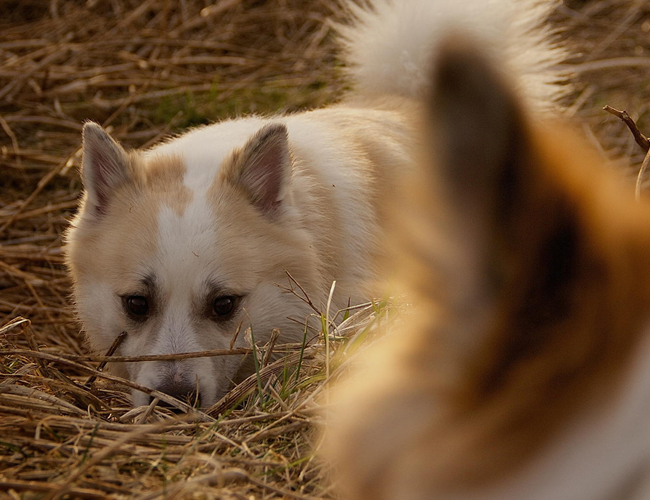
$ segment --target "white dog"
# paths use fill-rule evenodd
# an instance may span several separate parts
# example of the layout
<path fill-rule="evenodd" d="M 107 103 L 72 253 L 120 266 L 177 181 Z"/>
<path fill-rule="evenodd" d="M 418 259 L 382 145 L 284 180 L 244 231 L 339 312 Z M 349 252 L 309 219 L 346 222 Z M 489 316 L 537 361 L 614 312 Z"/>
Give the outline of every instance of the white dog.
<path fill-rule="evenodd" d="M 562 55 L 546 41 L 543 32 L 533 30 L 550 8 L 531 8 L 538 2 L 507 1 L 377 0 L 365 10 L 349 4 L 354 22 L 340 31 L 354 89 L 338 105 L 289 116 L 239 118 L 196 129 L 145 151 L 126 151 L 98 125 L 90 123 L 84 127 L 82 179 L 86 190 L 78 213 L 67 236 L 67 263 L 74 280 L 75 303 L 93 351 L 104 352 L 122 330 L 129 334 L 119 350 L 120 355 L 165 354 L 228 348 L 236 330 L 251 327 L 256 341 L 264 343 L 274 327 L 281 331 L 281 342 L 299 341 L 310 309 L 304 302 L 281 289 L 288 271 L 317 305 L 326 301 L 332 282 L 336 281 L 332 310 L 367 299 L 378 292 L 371 285 L 376 275 L 376 257 L 383 253 L 382 232 L 387 210 L 383 202 L 399 177 L 412 168 L 416 118 L 436 37 L 449 9 L 459 3 L 484 13 L 477 30 L 499 33 L 513 50 L 507 64 L 523 77 L 518 82 L 532 102 L 549 103 L 557 90 L 550 67 Z M 119 373 L 141 384 L 182 398 L 199 391 L 201 406 L 210 406 L 227 391 L 240 368 L 240 357 L 230 356 L 165 362 L 131 363 L 116 367 Z M 147 404 L 149 396 L 134 390 L 134 405 Z M 244 335 L 239 335 L 234 346 L 245 346 Z M 505 16 L 513 22 L 492 24 Z"/>

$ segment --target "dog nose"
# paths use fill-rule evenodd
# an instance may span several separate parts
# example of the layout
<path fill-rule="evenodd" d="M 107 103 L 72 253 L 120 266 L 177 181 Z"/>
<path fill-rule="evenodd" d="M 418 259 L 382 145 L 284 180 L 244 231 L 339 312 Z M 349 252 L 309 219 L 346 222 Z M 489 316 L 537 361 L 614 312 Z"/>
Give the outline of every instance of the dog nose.
<path fill-rule="evenodd" d="M 163 392 L 179 400 L 194 406 L 196 402 L 200 407 L 200 394 L 197 394 L 197 386 L 186 381 L 177 381 L 167 381 L 157 388 L 160 392 Z M 170 406 L 161 400 L 160 405 L 163 406 Z"/>

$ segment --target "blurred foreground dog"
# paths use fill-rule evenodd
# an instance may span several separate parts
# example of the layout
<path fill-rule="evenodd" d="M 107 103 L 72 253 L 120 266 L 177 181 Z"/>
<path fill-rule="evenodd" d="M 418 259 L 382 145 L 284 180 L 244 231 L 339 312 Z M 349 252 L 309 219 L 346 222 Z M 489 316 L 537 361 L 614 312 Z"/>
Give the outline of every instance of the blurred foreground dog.
<path fill-rule="evenodd" d="M 399 177 L 412 168 L 416 117 L 420 109 L 438 20 L 456 2 L 420 0 L 395 1 L 377 0 L 365 9 L 349 4 L 354 24 L 340 29 L 353 89 L 337 106 L 289 116 L 239 118 L 199 128 L 144 151 L 126 151 L 98 125 L 86 124 L 83 135 L 83 201 L 67 237 L 66 260 L 74 281 L 75 303 L 94 352 L 104 352 L 122 330 L 129 332 L 119 355 L 166 354 L 228 348 L 236 331 L 251 327 L 256 341 L 264 344 L 273 328 L 281 329 L 281 342 L 300 341 L 310 308 L 303 300 L 280 289 L 288 271 L 317 305 L 326 301 L 333 281 L 337 280 L 331 311 L 380 293 L 369 285 L 375 279 L 375 258 L 382 253 L 382 230 L 388 212 L 383 202 Z M 517 81 L 532 103 L 549 103 L 557 91 L 550 68 L 561 55 L 534 28 L 552 7 L 549 2 L 476 0 L 462 3 L 485 14 L 480 30 L 499 34 L 511 49 L 509 63 L 523 78 Z M 145 385 L 181 398 L 197 392 L 202 406 L 211 406 L 227 390 L 240 369 L 241 357 L 226 356 L 178 361 L 132 363 L 115 367 L 119 373 Z M 149 396 L 134 390 L 134 404 L 148 404 Z M 508 11 L 511 23 L 493 25 L 492 18 L 503 19 L 502 11 Z M 233 342 L 236 347 L 246 346 L 243 333 Z"/>
<path fill-rule="evenodd" d="M 517 92 L 498 55 L 483 52 L 486 41 L 461 29 L 442 40 L 432 76 L 432 92 L 423 129 L 421 165 L 409 183 L 390 236 L 398 243 L 399 273 L 415 307 L 413 315 L 369 353 L 360 372 L 333 393 L 335 417 L 326 436 L 326 447 L 348 500 L 644 500 L 650 496 L 650 202 L 634 200 L 633 190 L 576 136 L 560 124 L 544 123 L 532 117 L 529 103 Z"/>

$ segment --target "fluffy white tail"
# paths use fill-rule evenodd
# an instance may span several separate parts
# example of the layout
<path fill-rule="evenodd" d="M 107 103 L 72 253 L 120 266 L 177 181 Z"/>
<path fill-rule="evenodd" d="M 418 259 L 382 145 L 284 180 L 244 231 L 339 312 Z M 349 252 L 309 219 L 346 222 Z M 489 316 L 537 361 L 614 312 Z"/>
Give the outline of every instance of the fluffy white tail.
<path fill-rule="evenodd" d="M 338 27 L 349 73 L 356 91 L 363 94 L 394 94 L 419 98 L 425 90 L 439 40 L 451 32 L 465 33 L 476 39 L 492 54 L 508 76 L 514 79 L 521 93 L 534 107 L 546 109 L 568 88 L 562 84 L 564 77 L 557 65 L 565 58 L 564 50 L 551 41 L 551 30 L 543 23 L 557 4 L 557 0 L 366 0 L 362 7 L 350 0 L 344 0 L 353 20 L 351 24 Z"/>

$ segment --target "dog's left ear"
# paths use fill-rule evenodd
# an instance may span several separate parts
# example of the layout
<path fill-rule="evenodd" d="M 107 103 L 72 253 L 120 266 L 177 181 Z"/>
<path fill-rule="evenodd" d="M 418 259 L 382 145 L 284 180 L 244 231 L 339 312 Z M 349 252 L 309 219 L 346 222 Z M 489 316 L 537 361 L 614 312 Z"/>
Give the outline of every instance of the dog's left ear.
<path fill-rule="evenodd" d="M 283 124 L 269 124 L 264 127 L 252 137 L 242 149 L 234 153 L 229 164 L 221 172 L 222 178 L 236 188 L 243 192 L 250 202 L 263 214 L 272 219 L 279 214 L 282 203 L 285 198 L 291 174 L 292 162 L 288 139 L 287 127 Z"/>
<path fill-rule="evenodd" d="M 130 180 L 133 174 L 131 161 L 127 153 L 120 144 L 116 141 L 97 123 L 88 122 L 83 126 L 82 142 L 83 159 L 81 173 L 82 181 L 87 194 L 87 209 L 91 209 L 95 216 L 100 216 L 106 212 L 115 191 Z"/>

